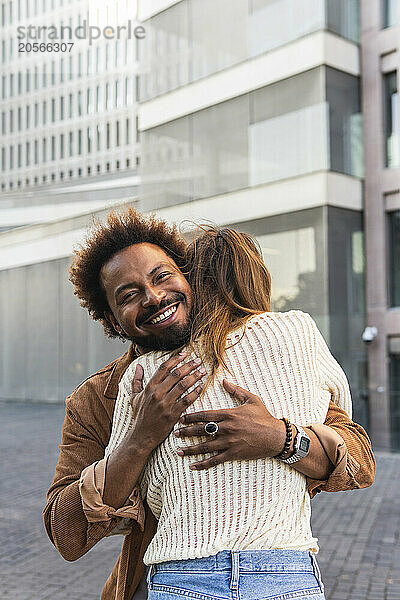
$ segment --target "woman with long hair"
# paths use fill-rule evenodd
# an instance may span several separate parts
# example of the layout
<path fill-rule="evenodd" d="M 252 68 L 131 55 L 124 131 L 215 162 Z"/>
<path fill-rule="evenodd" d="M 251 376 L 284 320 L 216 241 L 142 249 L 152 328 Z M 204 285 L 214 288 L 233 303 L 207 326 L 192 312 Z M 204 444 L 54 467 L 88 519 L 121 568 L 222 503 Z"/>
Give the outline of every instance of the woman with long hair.
<path fill-rule="evenodd" d="M 303 598 L 324 599 L 323 586 L 315 556 L 318 550 L 317 539 L 312 536 L 310 524 L 311 511 L 305 476 L 291 467 L 291 438 L 297 434 L 307 452 L 307 436 L 302 427 L 324 422 L 331 398 L 351 415 L 351 398 L 345 375 L 329 351 L 312 318 L 302 311 L 270 312 L 271 280 L 260 252 L 250 235 L 206 225 L 189 246 L 187 257 L 187 278 L 194 292 L 190 343 L 185 348 L 188 355 L 200 357 L 206 370 L 204 390 L 199 398 L 186 409 L 186 413 L 231 408 L 236 404 L 223 385 L 226 378 L 258 395 L 272 415 L 284 421 L 287 433 L 285 446 L 277 457 L 248 460 L 229 460 L 205 470 L 194 470 L 191 457 L 182 455 L 185 440 L 174 435 L 178 423 L 169 436 L 152 452 L 140 478 L 141 492 L 158 521 L 157 530 L 142 559 L 148 566 L 148 600 L 170 600 L 186 597 L 200 600 L 231 599 L 249 600 Z M 130 365 L 122 378 L 115 407 L 111 437 L 105 455 L 109 455 L 119 444 L 129 430 L 135 417 L 135 404 L 131 400 L 131 383 L 138 363 L 144 368 L 144 386 L 167 356 L 165 352 L 150 352 L 141 356 Z M 227 420 L 199 425 L 197 443 L 212 440 L 213 452 L 223 452 L 223 445 L 219 445 L 218 432 L 231 425 Z"/>

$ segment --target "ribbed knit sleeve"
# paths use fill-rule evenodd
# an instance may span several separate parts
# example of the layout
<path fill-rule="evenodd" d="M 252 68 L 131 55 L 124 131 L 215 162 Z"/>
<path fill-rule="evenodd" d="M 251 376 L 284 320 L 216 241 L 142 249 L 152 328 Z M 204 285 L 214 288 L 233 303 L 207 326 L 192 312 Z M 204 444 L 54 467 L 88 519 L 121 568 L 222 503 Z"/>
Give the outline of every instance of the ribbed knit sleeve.
<path fill-rule="evenodd" d="M 314 321 L 310 315 L 306 313 L 302 313 L 309 323 L 313 332 L 317 354 L 317 362 L 320 379 L 321 389 L 329 391 L 331 400 L 346 412 L 351 419 L 352 416 L 352 403 L 351 394 L 347 378 L 343 370 L 331 353 L 323 337 Z"/>

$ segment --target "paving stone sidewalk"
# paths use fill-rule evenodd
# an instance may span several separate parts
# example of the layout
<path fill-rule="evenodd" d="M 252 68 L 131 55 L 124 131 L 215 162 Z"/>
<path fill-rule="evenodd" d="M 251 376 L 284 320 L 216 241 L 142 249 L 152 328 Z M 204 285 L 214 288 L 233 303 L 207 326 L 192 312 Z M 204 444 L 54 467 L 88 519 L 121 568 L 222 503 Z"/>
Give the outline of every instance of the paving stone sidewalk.
<path fill-rule="evenodd" d="M 64 406 L 0 403 L 0 600 L 98 600 L 103 584 L 119 553 L 122 537 L 106 538 L 76 563 L 67 563 L 58 554 L 46 536 L 41 515 L 45 500 L 45 494 L 51 480 L 57 460 Z M 313 530 L 320 542 L 319 562 L 326 587 L 326 600 L 400 600 L 400 456 L 379 454 L 377 458 L 378 464 L 376 483 L 369 489 L 349 493 L 319 494 L 313 502 Z"/>

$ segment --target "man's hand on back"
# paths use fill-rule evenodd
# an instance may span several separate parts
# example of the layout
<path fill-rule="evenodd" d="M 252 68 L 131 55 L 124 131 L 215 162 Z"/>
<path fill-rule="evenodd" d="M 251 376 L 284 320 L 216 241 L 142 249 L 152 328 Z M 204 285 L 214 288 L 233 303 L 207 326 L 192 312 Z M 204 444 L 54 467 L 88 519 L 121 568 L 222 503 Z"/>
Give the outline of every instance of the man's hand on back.
<path fill-rule="evenodd" d="M 180 438 L 185 438 L 193 436 L 207 436 L 207 440 L 200 444 L 181 448 L 179 454 L 183 456 L 189 456 L 207 453 L 219 452 L 212 457 L 192 464 L 190 468 L 197 470 L 206 469 L 229 460 L 247 460 L 272 457 L 281 453 L 284 447 L 286 436 L 286 428 L 282 420 L 273 417 L 259 397 L 240 387 L 231 383 L 224 379 L 223 384 L 226 391 L 241 403 L 237 407 L 228 409 L 203 411 L 184 415 L 180 421 L 187 426 L 175 431 L 175 435 Z M 312 431 L 307 430 L 311 440 L 311 445 L 309 455 L 290 466 L 307 476 L 314 479 L 327 479 L 333 467 L 316 435 Z M 204 424 L 210 421 L 218 422 L 218 432 L 213 439 L 204 432 Z"/>

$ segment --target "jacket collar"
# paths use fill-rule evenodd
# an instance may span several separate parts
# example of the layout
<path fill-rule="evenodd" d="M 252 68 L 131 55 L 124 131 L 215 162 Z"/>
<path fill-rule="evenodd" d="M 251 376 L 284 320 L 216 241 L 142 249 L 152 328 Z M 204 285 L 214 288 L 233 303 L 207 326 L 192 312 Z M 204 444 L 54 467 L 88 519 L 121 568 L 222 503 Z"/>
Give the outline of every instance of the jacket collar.
<path fill-rule="evenodd" d="M 125 371 L 129 365 L 137 356 L 133 348 L 133 344 L 131 344 L 127 352 L 115 361 L 113 366 L 104 391 L 104 396 L 110 399 L 116 399 L 118 394 L 118 389 L 119 383 Z"/>

